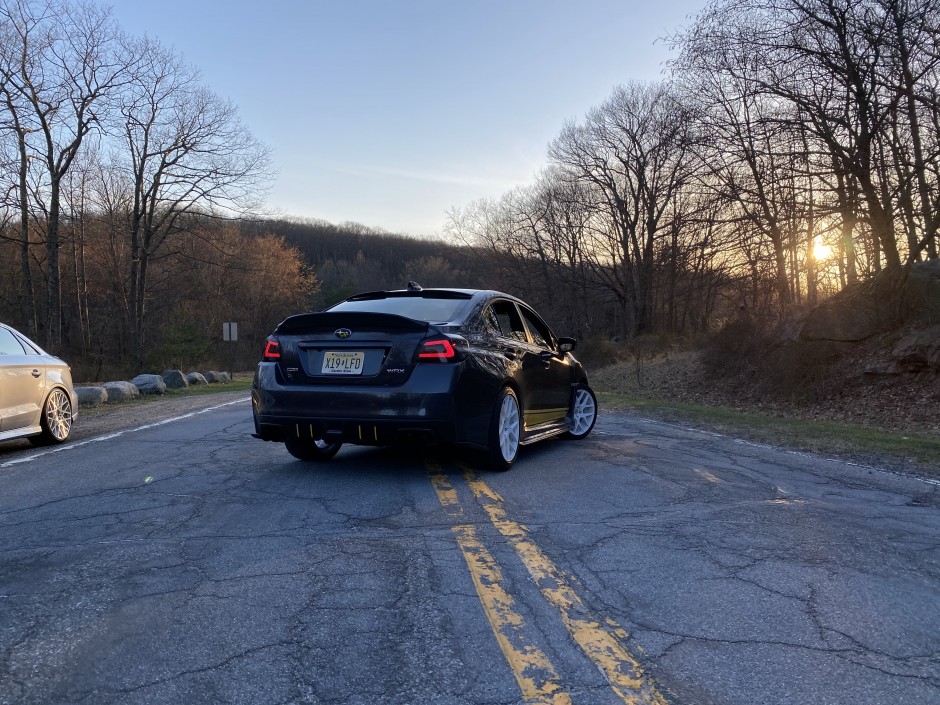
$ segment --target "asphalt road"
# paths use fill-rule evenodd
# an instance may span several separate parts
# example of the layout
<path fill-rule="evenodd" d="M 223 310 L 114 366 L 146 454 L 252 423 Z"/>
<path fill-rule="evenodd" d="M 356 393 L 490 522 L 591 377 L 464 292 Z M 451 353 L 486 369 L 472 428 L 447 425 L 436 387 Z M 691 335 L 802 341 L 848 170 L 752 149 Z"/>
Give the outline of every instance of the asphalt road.
<path fill-rule="evenodd" d="M 252 439 L 248 399 L 184 418 L 50 452 L 0 445 L 0 704 L 311 703 L 362 705 L 554 704 L 935 705 L 940 702 L 940 484 L 615 414 L 602 415 L 593 435 L 581 442 L 557 441 L 526 449 L 508 474 L 475 471 L 472 457 L 436 452 L 345 447 L 330 464 L 303 464 L 279 446 Z"/>

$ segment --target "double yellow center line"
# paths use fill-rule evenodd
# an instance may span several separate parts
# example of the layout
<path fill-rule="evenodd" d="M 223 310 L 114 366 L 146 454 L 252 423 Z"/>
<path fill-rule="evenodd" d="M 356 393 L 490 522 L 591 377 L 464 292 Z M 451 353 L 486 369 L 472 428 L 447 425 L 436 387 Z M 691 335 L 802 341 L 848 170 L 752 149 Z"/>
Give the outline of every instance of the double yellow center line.
<path fill-rule="evenodd" d="M 464 480 L 494 527 L 507 538 L 543 596 L 558 612 L 562 622 L 573 640 L 604 675 L 613 692 L 628 705 L 666 705 L 666 701 L 625 645 L 628 634 L 615 620 L 596 616 L 574 590 L 574 581 L 554 565 L 530 537 L 526 526 L 508 517 L 503 499 L 469 468 L 462 468 Z M 505 585 L 499 566 L 479 538 L 476 527 L 462 522 L 452 526 L 485 613 L 500 647 L 519 685 L 525 702 L 541 705 L 569 705 L 572 701 L 552 663 L 527 635 L 526 625 Z M 429 476 L 441 504 L 451 518 L 462 520 L 464 513 L 457 491 L 440 467 L 428 463 Z"/>

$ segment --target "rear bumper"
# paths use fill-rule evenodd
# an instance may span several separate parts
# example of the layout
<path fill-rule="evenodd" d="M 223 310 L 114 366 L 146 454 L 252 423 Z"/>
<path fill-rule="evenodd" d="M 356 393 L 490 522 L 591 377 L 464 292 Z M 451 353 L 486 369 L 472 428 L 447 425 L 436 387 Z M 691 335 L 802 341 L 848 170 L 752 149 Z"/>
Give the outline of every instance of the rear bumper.
<path fill-rule="evenodd" d="M 252 388 L 252 403 L 257 436 L 265 440 L 283 440 L 288 437 L 322 438 L 327 440 L 367 445 L 382 445 L 402 443 L 462 443 L 468 440 L 463 432 L 456 392 L 463 365 L 418 365 L 404 384 L 396 387 L 351 385 L 307 385 L 285 384 L 277 372 L 276 363 L 259 363 Z"/>
<path fill-rule="evenodd" d="M 282 417 L 256 416 L 256 436 L 265 441 L 283 441 L 289 438 L 323 439 L 327 441 L 369 445 L 456 443 L 455 425 L 445 422 L 430 422 L 407 420 L 387 420 L 361 419 L 344 420 L 330 419 L 289 419 Z"/>

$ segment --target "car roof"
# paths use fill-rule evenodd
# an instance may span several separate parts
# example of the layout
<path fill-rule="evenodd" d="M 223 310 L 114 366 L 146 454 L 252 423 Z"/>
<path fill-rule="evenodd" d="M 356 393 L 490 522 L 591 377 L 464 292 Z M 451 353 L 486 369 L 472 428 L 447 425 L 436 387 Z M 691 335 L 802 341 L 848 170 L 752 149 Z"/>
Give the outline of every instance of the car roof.
<path fill-rule="evenodd" d="M 344 301 L 361 300 L 366 300 L 374 298 L 385 298 L 391 296 L 412 296 L 419 297 L 428 295 L 445 297 L 449 294 L 453 294 L 455 298 L 480 298 L 501 297 L 524 303 L 520 298 L 497 290 L 458 288 L 424 288 L 418 289 L 378 290 L 358 293 L 344 299 Z"/>

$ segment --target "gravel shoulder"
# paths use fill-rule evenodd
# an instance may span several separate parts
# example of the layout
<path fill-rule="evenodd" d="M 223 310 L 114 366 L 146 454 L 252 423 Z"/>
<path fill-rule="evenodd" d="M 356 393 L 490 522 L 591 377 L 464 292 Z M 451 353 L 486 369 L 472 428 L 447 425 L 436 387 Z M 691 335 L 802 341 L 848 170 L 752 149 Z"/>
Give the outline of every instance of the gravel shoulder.
<path fill-rule="evenodd" d="M 121 431 L 159 422 L 228 403 L 250 399 L 250 391 L 243 387 L 229 391 L 214 391 L 210 393 L 183 395 L 149 396 L 130 402 L 106 405 L 93 408 L 79 407 L 68 443 L 77 443 Z M 26 438 L 0 442 L 0 463 L 13 459 L 23 452 L 37 450 Z"/>
<path fill-rule="evenodd" d="M 80 408 L 70 441 L 77 441 L 165 420 L 242 399 L 249 400 L 250 391 L 241 390 L 224 391 L 187 396 L 170 396 L 146 397 L 136 401 L 122 404 L 106 405 L 95 408 Z"/>

